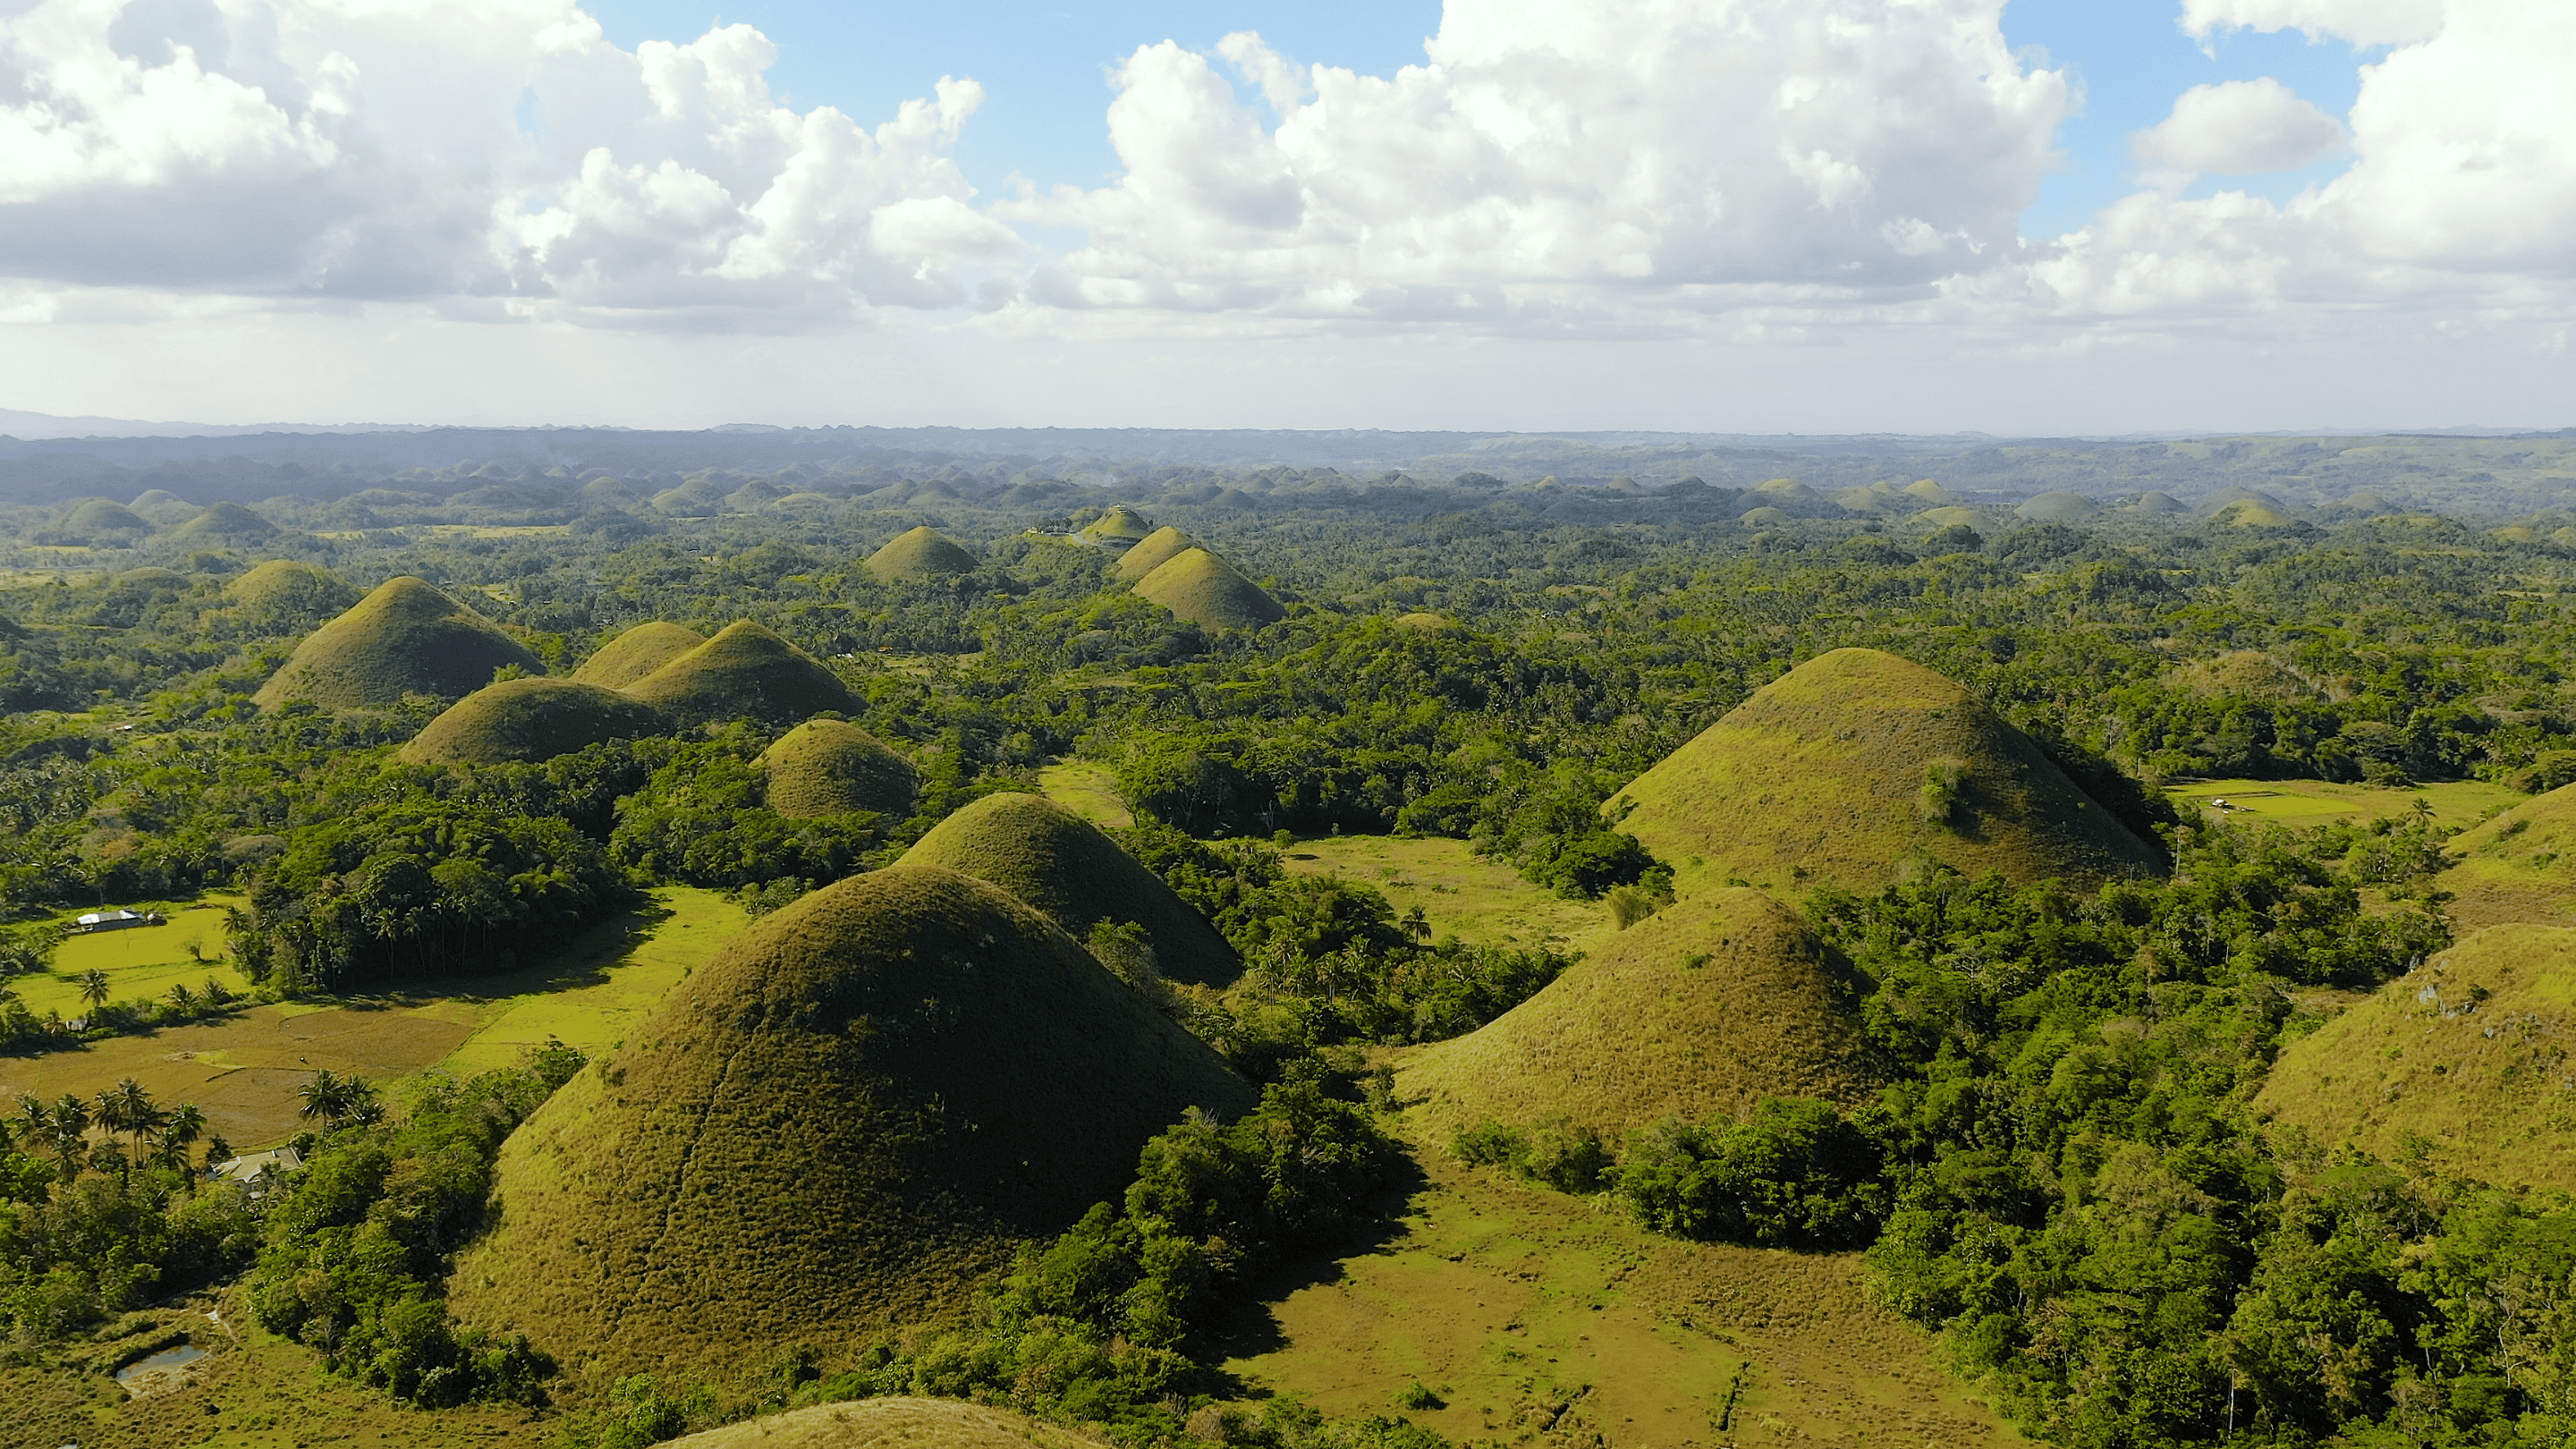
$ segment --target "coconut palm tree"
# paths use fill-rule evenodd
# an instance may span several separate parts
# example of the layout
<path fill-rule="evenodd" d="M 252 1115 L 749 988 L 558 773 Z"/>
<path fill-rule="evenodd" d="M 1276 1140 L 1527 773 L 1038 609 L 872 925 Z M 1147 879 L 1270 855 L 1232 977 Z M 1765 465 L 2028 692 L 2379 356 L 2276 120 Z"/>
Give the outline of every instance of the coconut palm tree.
<path fill-rule="evenodd" d="M 112 990 L 109 978 L 103 970 L 93 968 L 83 973 L 78 979 L 81 998 L 93 1012 L 107 1004 Z"/>
<path fill-rule="evenodd" d="M 166 994 L 166 999 L 174 1009 L 183 1013 L 191 1012 L 195 1009 L 197 1002 L 195 995 L 184 983 L 174 983 Z"/>
<path fill-rule="evenodd" d="M 123 1132 L 134 1137 L 134 1151 L 129 1161 L 143 1156 L 144 1139 L 162 1123 L 163 1115 L 146 1090 L 131 1077 L 121 1080 L 117 1085 L 98 1094 L 98 1109 L 95 1120 L 100 1127 L 112 1133 Z"/>
<path fill-rule="evenodd" d="M 61 1179 L 67 1183 L 76 1177 L 87 1154 L 86 1133 L 90 1120 L 87 1108 L 77 1095 L 66 1093 L 47 1111 L 45 1129 L 48 1145 L 57 1157 Z"/>
<path fill-rule="evenodd" d="M 206 1120 L 202 1110 L 192 1102 L 184 1102 L 164 1116 L 156 1141 L 155 1160 L 161 1164 L 187 1170 L 190 1166 L 189 1149 L 205 1134 Z"/>
<path fill-rule="evenodd" d="M 1402 918 L 1401 924 L 1407 935 L 1418 944 L 1428 944 L 1432 935 L 1432 929 L 1423 906 L 1417 903 L 1408 909 Z"/>

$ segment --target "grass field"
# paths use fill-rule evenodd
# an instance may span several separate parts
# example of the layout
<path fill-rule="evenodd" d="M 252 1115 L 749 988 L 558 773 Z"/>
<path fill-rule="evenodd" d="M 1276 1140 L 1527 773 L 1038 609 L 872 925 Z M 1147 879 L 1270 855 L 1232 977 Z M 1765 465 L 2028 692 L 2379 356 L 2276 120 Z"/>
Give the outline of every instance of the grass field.
<path fill-rule="evenodd" d="M 2437 823 L 2465 827 L 2530 798 L 2501 784 L 2477 780 L 2432 783 L 2403 788 L 2304 780 L 2198 780 L 2169 787 L 2168 796 L 2187 819 L 2197 812 L 2213 812 L 2212 800 L 2224 798 L 2228 803 L 2227 818 L 2236 821 L 2259 820 L 2297 826 L 2337 823 L 2365 823 L 2373 819 L 2409 816 L 2419 799 L 2429 806 Z"/>
<path fill-rule="evenodd" d="M 613 1044 L 667 992 L 749 922 L 742 909 L 713 892 L 672 887 L 655 892 L 655 907 L 644 915 L 604 926 L 559 958 L 507 976 L 450 979 L 437 985 L 473 988 L 453 994 L 408 993 L 329 1004 L 302 1002 L 257 1006 L 226 1019 L 103 1040 L 75 1050 L 0 1059 L 0 1101 L 31 1091 L 48 1100 L 69 1091 L 86 1097 L 131 1076 L 165 1104 L 192 1100 L 206 1112 L 211 1129 L 241 1149 L 267 1145 L 299 1130 L 297 1090 L 319 1070 L 358 1074 L 384 1085 L 398 1101 L 402 1084 L 436 1068 L 463 1075 L 516 1063 L 524 1049 L 554 1036 L 595 1055 Z M 152 953 L 130 942 L 171 928 L 144 928 L 66 943 Z M 130 980 L 148 980 L 165 966 L 125 966 Z"/>
<path fill-rule="evenodd" d="M 1466 843 L 1453 839 L 1346 836 L 1302 839 L 1286 849 L 1288 869 L 1303 874 L 1337 874 L 1380 890 L 1401 913 L 1419 904 L 1437 936 L 1454 935 L 1468 944 L 1531 947 L 1546 945 L 1565 951 L 1593 950 L 1613 932 L 1605 908 L 1598 903 L 1560 898 L 1522 878 L 1510 865 L 1472 855 Z"/>
<path fill-rule="evenodd" d="M 1940 1369 L 1932 1340 L 1866 1301 L 1858 1254 L 1809 1254 L 1692 1244 L 1650 1236 L 1607 1207 L 1459 1166 L 1439 1146 L 1415 1144 L 1426 1177 L 1390 1239 L 1373 1250 L 1308 1265 L 1232 1326 L 1230 1369 L 1254 1390 L 1299 1395 L 1331 1415 L 1404 1414 L 1462 1444 L 1495 1441 L 1609 1449 L 1819 1440 L 1867 1444 L 2016 1445 L 2027 1441 Z M 1418 1383 L 1438 1398 L 1438 1408 L 1400 1408 L 1397 1396 Z"/>
<path fill-rule="evenodd" d="M 5 983 L 40 1019 L 50 1011 L 75 1019 L 86 1012 L 78 978 L 93 968 L 108 974 L 111 1001 L 160 998 L 174 983 L 194 990 L 210 977 L 237 994 L 248 994 L 251 985 L 224 959 L 224 906 L 238 904 L 240 898 L 209 896 L 192 906 L 158 905 L 169 917 L 166 924 L 67 937 L 57 949 L 50 972 L 9 978 Z M 202 960 L 190 953 L 192 942 L 204 954 Z M 65 913 L 66 921 L 79 912 Z"/>
<path fill-rule="evenodd" d="M 1133 816 L 1118 795 L 1112 773 L 1107 767 L 1089 762 L 1068 761 L 1042 766 L 1038 773 L 1040 792 L 1102 829 L 1124 828 L 1133 824 Z"/>

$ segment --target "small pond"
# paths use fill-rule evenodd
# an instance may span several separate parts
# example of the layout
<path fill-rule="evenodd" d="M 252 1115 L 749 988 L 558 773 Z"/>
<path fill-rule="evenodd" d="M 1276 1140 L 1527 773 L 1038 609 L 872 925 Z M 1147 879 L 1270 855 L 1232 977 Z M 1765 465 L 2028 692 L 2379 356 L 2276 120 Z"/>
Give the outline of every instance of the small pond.
<path fill-rule="evenodd" d="M 114 1377 L 119 1383 L 127 1383 L 158 1371 L 177 1369 L 205 1356 L 205 1351 L 185 1341 L 124 1366 L 115 1372 Z"/>

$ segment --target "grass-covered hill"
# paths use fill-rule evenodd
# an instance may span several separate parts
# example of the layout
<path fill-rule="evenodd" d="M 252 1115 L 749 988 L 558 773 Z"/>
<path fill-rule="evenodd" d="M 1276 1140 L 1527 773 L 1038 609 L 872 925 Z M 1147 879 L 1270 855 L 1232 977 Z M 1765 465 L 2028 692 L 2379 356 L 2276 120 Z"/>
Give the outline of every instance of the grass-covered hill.
<path fill-rule="evenodd" d="M 977 1276 L 1008 1263 L 1014 1244 L 1058 1231 L 1125 1187 L 1143 1143 L 1195 1106 L 1232 1117 L 1251 1106 L 1254 1093 L 1216 1057 L 1037 913 L 988 884 L 945 870 L 896 867 L 840 881 L 762 920 L 697 972 L 620 1048 L 566 1085 L 504 1145 L 497 1168 L 498 1227 L 461 1260 L 450 1291 L 465 1322 L 526 1330 L 567 1362 L 617 1367 L 766 1365 L 792 1342 L 846 1342 L 881 1324 L 952 1317 Z"/>
<path fill-rule="evenodd" d="M 1086 938 L 1097 923 L 1141 925 L 1154 950 L 1156 970 L 1169 979 L 1221 986 L 1241 975 L 1241 961 L 1222 935 L 1152 872 L 1079 815 L 1041 795 L 1003 792 L 980 799 L 949 816 L 912 846 L 900 863 L 954 870 L 995 884 L 1078 938 Z"/>
<path fill-rule="evenodd" d="M 198 506 L 165 490 L 154 488 L 139 494 L 127 505 L 130 510 L 157 526 L 164 526 L 185 522 L 201 511 Z"/>
<path fill-rule="evenodd" d="M 1119 578 L 1131 580 L 1141 579 L 1169 560 L 1197 546 L 1194 540 L 1177 528 L 1166 525 L 1155 530 L 1121 555 L 1113 570 Z"/>
<path fill-rule="evenodd" d="M 863 713 L 864 706 L 829 668 L 762 625 L 744 619 L 625 687 L 628 693 L 691 725 L 740 717 L 784 725 L 824 713 Z"/>
<path fill-rule="evenodd" d="M 2038 746 L 1951 680 L 1889 653 L 1849 647 L 1821 655 L 1777 679 L 1613 796 L 1604 810 L 1689 885 L 1738 881 L 1786 891 L 1829 882 L 1860 890 L 1885 884 L 1911 856 L 1928 855 L 1973 876 L 1993 872 L 2017 882 L 2056 877 L 2085 881 L 2156 872 L 2164 857 L 2074 784 Z"/>
<path fill-rule="evenodd" d="M 2471 929 L 2510 922 L 2570 924 L 2569 906 L 2576 905 L 2576 785 L 2539 795 L 2451 839 L 2444 849 L 2453 862 L 2438 878 L 2441 888 L 2453 894 L 2445 912 L 2460 929 Z"/>
<path fill-rule="evenodd" d="M 1105 1441 L 1086 1437 L 1056 1425 L 1040 1423 L 1012 1410 L 961 1401 L 907 1397 L 886 1397 L 828 1404 L 742 1421 L 670 1441 L 675 1449 L 1100 1449 Z"/>
<path fill-rule="evenodd" d="M 2258 1110 L 2303 1129 L 2320 1147 L 2347 1143 L 2387 1160 L 2402 1158 L 2410 1138 L 2428 1139 L 2442 1167 L 2509 1187 L 2576 1192 L 2576 1015 L 2576 928 L 2511 923 L 2481 930 L 2284 1048 L 2256 1102 Z"/>
<path fill-rule="evenodd" d="M 412 693 L 456 700 L 488 684 L 497 670 L 510 664 L 536 675 L 544 671 L 535 655 L 488 620 L 418 577 L 392 578 L 306 638 L 254 697 L 264 708 L 299 699 L 331 707 L 389 706 Z"/>
<path fill-rule="evenodd" d="M 1444 1124 L 1563 1125 L 1615 1137 L 1671 1114 L 1697 1120 L 1716 1112 L 1746 1114 L 1765 1096 L 1808 1096 L 1857 1101 L 1874 1085 L 1828 954 L 1799 917 L 1762 892 L 1730 887 L 1693 896 L 1620 933 L 1600 951 L 1512 1010 L 1468 1036 L 1422 1048 L 1400 1071 L 1399 1089 Z"/>
<path fill-rule="evenodd" d="M 818 719 L 801 724 L 770 745 L 761 755 L 768 809 L 786 818 L 807 818 L 870 810 L 898 819 L 911 813 L 918 786 L 917 773 L 909 761 L 864 729 L 842 720 Z"/>
<path fill-rule="evenodd" d="M 707 641 L 705 637 L 679 624 L 655 620 L 631 627 L 597 649 L 571 676 L 576 681 L 617 689 L 635 683 Z"/>
<path fill-rule="evenodd" d="M 614 690 L 572 680 L 533 676 L 502 681 L 477 691 L 443 711 L 398 753 L 410 762 L 473 765 L 549 759 L 614 739 L 635 739 L 669 732 L 672 724 L 660 710 Z"/>
<path fill-rule="evenodd" d="M 1137 595 L 1161 606 L 1186 623 L 1213 630 L 1253 628 L 1285 618 L 1285 612 L 1275 599 L 1229 564 L 1203 548 L 1193 547 L 1178 553 L 1140 578 L 1133 588 Z"/>
<path fill-rule="evenodd" d="M 868 571 L 883 580 L 914 580 L 971 572 L 977 564 L 971 553 L 925 524 L 903 532 L 870 555 L 864 562 Z"/>
<path fill-rule="evenodd" d="M 76 502 L 53 527 L 52 533 L 68 542 L 107 544 L 130 542 L 152 533 L 154 525 L 124 505 L 103 498 L 91 498 Z"/>
<path fill-rule="evenodd" d="M 1081 536 L 1097 544 L 1105 544 L 1122 540 L 1133 542 L 1147 537 L 1154 529 L 1152 520 L 1124 505 L 1113 507 L 1080 529 Z"/>
<path fill-rule="evenodd" d="M 254 545 L 276 539 L 281 532 L 276 526 L 252 510 L 237 503 L 220 502 L 200 511 L 161 537 L 164 541 L 180 547 Z"/>
<path fill-rule="evenodd" d="M 317 622 L 347 610 L 362 597 L 358 589 L 337 574 L 319 566 L 294 560 L 271 560 L 256 565 L 224 586 L 225 598 L 248 619 L 260 622 L 311 619 Z"/>

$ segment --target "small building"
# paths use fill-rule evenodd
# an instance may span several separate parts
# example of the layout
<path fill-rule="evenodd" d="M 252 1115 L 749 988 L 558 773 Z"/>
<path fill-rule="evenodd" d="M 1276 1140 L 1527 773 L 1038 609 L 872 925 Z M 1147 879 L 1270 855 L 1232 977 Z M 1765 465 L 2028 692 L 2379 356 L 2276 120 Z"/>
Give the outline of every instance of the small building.
<path fill-rule="evenodd" d="M 209 1175 L 216 1179 L 252 1185 L 265 1173 L 272 1172 L 279 1176 L 297 1170 L 304 1164 L 301 1155 L 292 1146 L 240 1155 L 208 1168 Z"/>
<path fill-rule="evenodd" d="M 121 908 L 83 914 L 75 918 L 70 930 L 75 934 L 81 934 L 163 924 L 165 919 L 157 912 L 138 912 Z"/>

